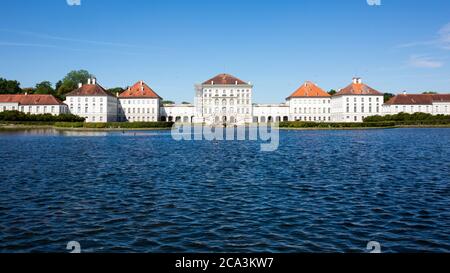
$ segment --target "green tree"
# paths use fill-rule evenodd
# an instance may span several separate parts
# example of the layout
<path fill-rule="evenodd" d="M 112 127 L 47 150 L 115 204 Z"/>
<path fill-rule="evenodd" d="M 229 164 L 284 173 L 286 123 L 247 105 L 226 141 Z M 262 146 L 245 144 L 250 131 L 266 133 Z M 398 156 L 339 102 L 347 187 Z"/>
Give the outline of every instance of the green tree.
<path fill-rule="evenodd" d="M 184 101 L 181 103 L 184 105 L 190 105 L 191 103 Z"/>
<path fill-rule="evenodd" d="M 36 90 L 35 88 L 31 87 L 27 88 L 22 88 L 22 93 L 25 94 L 34 94 Z"/>
<path fill-rule="evenodd" d="M 117 94 L 117 93 L 120 94 L 124 91 L 124 90 L 126 90 L 121 87 L 117 87 L 115 88 L 111 88 L 106 90 L 106 91 L 114 96 L 118 95 Z"/>
<path fill-rule="evenodd" d="M 55 91 L 58 91 L 62 84 L 62 80 L 59 80 L 55 85 Z"/>
<path fill-rule="evenodd" d="M 433 91 L 430 91 L 426 92 L 421 93 L 423 94 L 438 94 L 438 93 Z"/>
<path fill-rule="evenodd" d="M 43 81 L 43 82 L 36 84 L 35 91 L 34 93 L 37 94 L 54 94 L 55 92 L 55 91 L 52 86 L 52 84 L 48 81 Z"/>
<path fill-rule="evenodd" d="M 385 103 L 389 101 L 389 100 L 395 96 L 394 94 L 390 93 L 385 93 L 384 96 L 384 101 Z"/>
<path fill-rule="evenodd" d="M 17 81 L 11 80 L 7 80 L 3 78 L 0 78 L 0 94 L 18 94 L 22 92 L 22 90 L 20 87 L 20 83 Z"/>
<path fill-rule="evenodd" d="M 163 101 L 162 100 L 162 104 L 168 105 L 172 105 L 176 103 L 175 102 L 167 100 Z"/>
<path fill-rule="evenodd" d="M 77 71 L 72 71 L 67 74 L 62 80 L 60 85 L 57 91 L 57 94 L 62 97 L 63 97 L 68 93 L 76 89 L 77 89 L 79 83 L 81 83 L 86 84 L 89 78 L 91 78 L 94 76 L 85 70 L 79 70 Z"/>
<path fill-rule="evenodd" d="M 328 94 L 332 96 L 336 94 L 337 92 L 337 91 L 333 89 L 329 91 Z"/>

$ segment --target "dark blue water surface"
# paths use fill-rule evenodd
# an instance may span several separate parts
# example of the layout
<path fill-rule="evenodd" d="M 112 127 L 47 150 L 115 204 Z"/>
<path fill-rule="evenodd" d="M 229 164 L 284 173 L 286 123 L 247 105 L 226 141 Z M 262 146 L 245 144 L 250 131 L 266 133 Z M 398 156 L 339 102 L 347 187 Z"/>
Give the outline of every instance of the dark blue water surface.
<path fill-rule="evenodd" d="M 84 252 L 365 252 L 368 241 L 379 241 L 384 252 L 450 252 L 450 129 L 390 129 L 359 131 L 282 131 L 279 149 L 275 152 L 260 152 L 260 143 L 248 141 L 222 142 L 196 141 L 173 141 L 169 132 L 105 133 L 81 133 L 38 131 L 0 133 L 0 252 L 67 252 L 66 246 L 69 241 L 79 241 Z"/>

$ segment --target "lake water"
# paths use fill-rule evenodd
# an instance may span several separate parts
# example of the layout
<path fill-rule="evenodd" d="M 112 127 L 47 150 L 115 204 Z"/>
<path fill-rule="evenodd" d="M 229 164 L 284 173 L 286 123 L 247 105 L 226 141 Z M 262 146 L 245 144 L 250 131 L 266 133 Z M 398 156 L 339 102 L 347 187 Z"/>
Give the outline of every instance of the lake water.
<path fill-rule="evenodd" d="M 390 129 L 386 130 L 336 131 L 281 131 L 279 149 L 274 152 L 261 152 L 259 143 L 250 141 L 174 141 L 168 131 L 88 133 L 43 130 L 0 133 L 0 252 L 68 252 L 65 247 L 69 241 L 78 241 L 85 252 L 365 252 L 368 241 L 379 241 L 383 252 L 450 252 L 450 129 Z"/>

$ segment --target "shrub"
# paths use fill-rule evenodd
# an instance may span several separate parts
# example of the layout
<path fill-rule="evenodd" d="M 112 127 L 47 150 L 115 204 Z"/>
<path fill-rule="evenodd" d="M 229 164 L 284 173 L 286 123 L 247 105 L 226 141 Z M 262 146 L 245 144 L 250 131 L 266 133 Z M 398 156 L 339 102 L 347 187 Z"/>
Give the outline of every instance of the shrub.
<path fill-rule="evenodd" d="M 356 123 L 325 123 L 309 122 L 296 121 L 292 122 L 281 122 L 280 124 L 280 128 L 374 128 L 391 127 L 395 126 L 395 122 L 378 122 Z"/>
<path fill-rule="evenodd" d="M 450 115 L 433 115 L 426 113 L 416 113 L 412 114 L 406 113 L 400 113 L 395 115 L 377 116 L 373 116 L 365 118 L 363 122 L 385 122 L 387 121 L 394 122 L 398 125 L 423 125 L 446 124 L 450 124 Z"/>
<path fill-rule="evenodd" d="M 63 114 L 55 116 L 50 114 L 36 114 L 38 115 L 29 114 L 18 111 L 5 111 L 0 113 L 0 121 L 19 122 L 84 122 L 85 119 L 81 117 L 70 114 Z"/>
<path fill-rule="evenodd" d="M 113 129 L 145 129 L 158 128 L 156 129 L 163 128 L 170 128 L 173 126 L 173 122 L 136 122 L 132 123 L 124 122 L 120 122 L 98 123 L 94 123 L 72 122 L 57 122 L 54 124 L 56 127 L 69 128 L 81 128 L 100 129 L 104 129 L 108 128 Z"/>

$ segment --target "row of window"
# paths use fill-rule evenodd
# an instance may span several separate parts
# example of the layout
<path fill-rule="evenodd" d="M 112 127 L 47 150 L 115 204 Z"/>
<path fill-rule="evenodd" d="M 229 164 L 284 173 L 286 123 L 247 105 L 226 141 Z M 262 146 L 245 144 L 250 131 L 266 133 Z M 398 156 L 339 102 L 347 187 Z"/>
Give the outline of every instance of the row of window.
<path fill-rule="evenodd" d="M 292 101 L 294 105 L 303 104 L 327 104 L 331 103 L 331 100 L 323 99 L 294 99 Z"/>
<path fill-rule="evenodd" d="M 103 117 L 101 116 L 97 119 L 94 115 L 91 119 L 90 121 L 88 117 L 85 117 L 86 122 L 87 121 L 96 122 L 103 122 Z"/>
<path fill-rule="evenodd" d="M 361 102 L 365 102 L 365 98 L 363 97 L 361 97 L 360 100 Z M 378 96 L 376 99 L 376 102 L 380 102 L 380 98 Z M 348 96 L 346 100 L 347 102 L 348 103 L 350 102 L 350 98 Z M 369 97 L 368 100 L 368 102 L 372 102 L 372 97 Z M 354 97 L 353 101 L 356 103 L 357 101 L 357 97 Z"/>
<path fill-rule="evenodd" d="M 220 113 L 229 113 L 246 114 L 250 114 L 250 109 L 248 108 L 236 108 L 232 107 L 228 109 L 226 107 L 222 107 L 221 111 L 220 112 L 220 108 L 215 108 L 213 113 L 213 109 L 211 108 L 204 108 L 203 112 L 207 114 Z"/>
<path fill-rule="evenodd" d="M 306 108 L 306 107 L 304 108 L 298 108 L 298 113 L 300 114 L 304 113 L 305 114 L 310 114 L 323 113 L 323 114 L 327 113 L 331 113 L 331 108 L 310 108 L 312 107 Z M 297 114 L 297 108 L 294 108 L 294 114 Z"/>
<path fill-rule="evenodd" d="M 75 99 L 72 97 L 71 96 L 69 100 L 71 103 L 75 102 Z M 92 102 L 96 102 L 97 101 L 97 98 L 96 97 L 92 97 L 91 100 Z M 85 97 L 84 101 L 87 102 L 89 102 L 89 98 L 87 97 Z M 101 96 L 99 99 L 98 97 L 99 102 L 103 102 L 103 98 Z M 78 97 L 77 100 L 79 102 L 83 101 L 82 100 L 81 97 Z"/>
<path fill-rule="evenodd" d="M 20 106 L 20 108 L 16 109 L 15 105 L 14 107 L 13 105 L 11 108 L 12 111 L 18 110 L 20 109 L 21 112 L 34 113 L 57 113 L 56 111 L 56 107 L 58 106 Z M 3 106 L 3 111 L 7 111 L 9 109 L 5 106 Z M 50 112 L 47 111 L 50 110 Z"/>
<path fill-rule="evenodd" d="M 123 108 L 124 112 L 130 114 L 136 114 L 134 113 L 141 114 L 139 113 L 155 114 L 156 110 L 155 108 Z"/>
<path fill-rule="evenodd" d="M 316 117 L 306 116 L 304 117 L 300 116 L 298 117 L 294 117 L 294 120 L 299 121 L 331 121 L 331 117 L 320 117 L 322 116 Z"/>
<path fill-rule="evenodd" d="M 233 89 L 225 90 L 226 89 L 222 90 L 222 93 L 225 94 L 225 93 L 234 94 L 235 90 L 236 91 L 237 94 L 244 93 L 250 93 L 250 89 L 238 89 L 236 90 Z M 213 93 L 213 90 L 211 89 L 204 89 L 204 93 L 209 93 L 207 94 Z M 219 89 L 215 89 L 214 92 L 216 94 L 220 93 L 219 92 Z"/>
<path fill-rule="evenodd" d="M 397 104 L 395 107 L 396 112 L 399 112 L 401 108 L 402 110 L 402 112 L 407 112 L 409 107 L 410 112 L 422 112 L 423 110 L 428 113 L 430 113 L 433 107 L 429 106 L 424 107 L 420 106 L 405 106 L 399 107 Z M 441 112 L 448 113 L 449 111 L 449 107 L 447 106 L 441 107 L 443 106 L 435 106 L 435 112 L 437 113 Z M 424 108 L 426 109 L 423 109 Z"/>
<path fill-rule="evenodd" d="M 354 105 L 353 109 L 353 113 L 358 113 L 358 109 L 357 105 Z M 365 107 L 364 105 L 360 107 L 361 113 L 365 113 L 366 108 Z M 348 113 L 350 113 L 350 108 L 351 110 L 350 104 L 347 104 L 346 111 Z M 368 113 L 372 113 L 373 107 L 372 109 L 372 105 L 369 105 L 368 109 Z M 374 113 L 378 113 L 380 112 L 380 108 L 379 105 L 377 105 L 375 110 L 377 111 Z"/>
<path fill-rule="evenodd" d="M 236 98 L 250 98 L 250 94 L 237 94 Z M 234 97 L 234 94 L 230 94 L 228 95 L 224 93 L 223 92 L 222 97 Z M 204 94 L 204 97 L 206 98 L 210 97 L 209 98 L 213 97 L 212 94 Z M 219 97 L 219 94 L 215 94 L 214 97 Z"/>
<path fill-rule="evenodd" d="M 131 99 L 125 100 L 121 99 L 120 102 L 123 104 L 129 104 L 127 105 L 134 104 L 142 104 L 153 105 L 157 104 L 157 99 Z"/>
<path fill-rule="evenodd" d="M 221 101 L 219 99 L 215 99 L 214 102 L 214 104 L 218 106 L 220 103 L 221 102 L 221 105 L 225 105 L 224 106 L 228 105 L 233 105 L 235 104 L 235 100 L 231 99 L 229 101 L 229 103 L 228 103 L 226 99 L 224 99 Z M 236 100 L 236 104 L 250 104 L 250 100 Z M 205 104 L 212 104 L 212 100 L 204 100 Z"/>
<path fill-rule="evenodd" d="M 140 122 L 150 122 L 157 121 L 157 118 L 154 116 L 144 116 L 146 117 L 135 116 L 127 117 L 122 116 L 118 117 L 118 119 L 121 123 L 121 121 Z"/>

